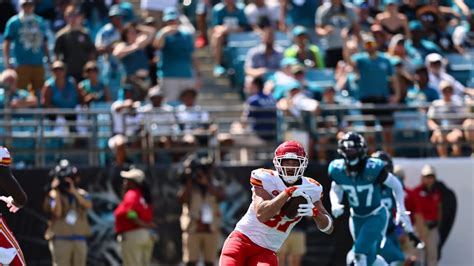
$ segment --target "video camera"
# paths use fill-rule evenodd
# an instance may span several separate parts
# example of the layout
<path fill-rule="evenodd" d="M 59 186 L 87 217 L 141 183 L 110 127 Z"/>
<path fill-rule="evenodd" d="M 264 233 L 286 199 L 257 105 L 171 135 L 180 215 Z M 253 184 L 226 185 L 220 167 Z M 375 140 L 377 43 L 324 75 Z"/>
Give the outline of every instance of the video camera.
<path fill-rule="evenodd" d="M 59 185 L 58 187 L 60 191 L 66 192 L 70 186 L 70 182 L 65 179 L 68 178 L 74 179 L 77 175 L 77 169 L 75 166 L 71 165 L 69 161 L 65 159 L 63 159 L 59 161 L 59 162 L 49 173 L 51 180 L 55 178 L 59 179 Z"/>
<path fill-rule="evenodd" d="M 204 173 L 209 174 L 213 166 L 213 160 L 207 157 L 202 157 L 194 155 L 192 155 L 184 161 L 183 166 L 184 170 L 181 175 L 182 179 L 183 182 L 189 179 L 193 180 L 194 182 L 198 177 L 198 172 L 201 171 Z"/>

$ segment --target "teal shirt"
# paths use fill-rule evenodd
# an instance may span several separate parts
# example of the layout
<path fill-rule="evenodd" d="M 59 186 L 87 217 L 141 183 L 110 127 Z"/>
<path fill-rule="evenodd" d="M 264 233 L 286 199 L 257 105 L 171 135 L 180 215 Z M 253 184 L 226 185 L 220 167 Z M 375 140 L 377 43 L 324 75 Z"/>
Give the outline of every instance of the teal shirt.
<path fill-rule="evenodd" d="M 54 77 L 52 77 L 46 81 L 46 85 L 50 87 L 52 91 L 52 96 L 51 103 L 54 108 L 75 108 L 79 103 L 79 96 L 73 80 L 74 79 L 70 77 L 66 79 L 66 83 L 64 88 L 60 88 L 56 85 Z"/>
<path fill-rule="evenodd" d="M 161 59 L 158 63 L 158 76 L 166 78 L 168 77 L 187 78 L 192 78 L 193 74 L 193 61 L 192 57 L 194 50 L 194 44 L 192 36 L 189 32 L 180 31 L 175 34 L 169 35 L 165 37 L 165 41 L 162 50 L 162 54 Z"/>
<path fill-rule="evenodd" d="M 104 83 L 100 82 L 95 86 L 92 85 L 90 80 L 88 79 L 81 81 L 79 85 L 82 86 L 82 87 L 87 94 L 90 94 L 95 93 L 99 95 L 98 99 L 94 101 L 104 102 L 106 101 L 105 96 L 105 87 Z"/>
<path fill-rule="evenodd" d="M 4 38 L 11 41 L 14 47 L 13 54 L 18 65 L 42 65 L 43 63 L 44 54 L 43 45 L 46 39 L 46 27 L 42 18 L 35 15 L 30 19 L 26 20 L 18 15 L 16 15 L 11 18 L 7 22 L 4 34 Z"/>
<path fill-rule="evenodd" d="M 148 59 L 147 57 L 144 49 L 139 49 L 129 54 L 121 59 L 121 61 L 124 67 L 125 71 L 127 75 L 132 75 L 136 74 L 137 71 L 143 69 L 148 70 Z"/>
<path fill-rule="evenodd" d="M 317 7 L 321 5 L 322 1 L 312 0 L 290 0 L 289 3 L 287 19 L 287 23 L 291 25 L 300 25 L 309 28 L 313 29 L 315 26 L 315 18 Z"/>
<path fill-rule="evenodd" d="M 345 194 L 348 196 L 350 206 L 357 215 L 367 215 L 382 204 L 382 194 L 381 189 L 383 180 L 379 180 L 384 173 L 385 167 L 383 161 L 373 158 L 368 158 L 366 162 L 365 168 L 360 175 L 353 177 L 348 174 L 346 170 L 346 165 L 343 159 L 338 159 L 334 160 L 330 163 L 328 171 L 330 179 L 343 188 Z"/>
<path fill-rule="evenodd" d="M 352 58 L 357 67 L 359 75 L 358 88 L 359 86 L 359 96 L 361 100 L 368 97 L 383 97 L 388 98 L 390 94 L 390 78 L 394 72 L 390 59 L 379 52 L 375 58 L 369 58 L 368 53 L 364 52 L 355 54 Z"/>
<path fill-rule="evenodd" d="M 232 12 L 228 11 L 225 4 L 221 3 L 215 5 L 212 11 L 212 26 L 221 25 L 229 25 L 231 28 L 239 26 L 244 27 L 248 25 L 247 17 L 244 12 L 244 6 L 238 2 L 236 5 L 236 9 Z"/>
<path fill-rule="evenodd" d="M 406 100 L 407 104 L 415 105 L 417 104 L 430 103 L 440 98 L 440 96 L 437 90 L 429 86 L 425 88 L 421 89 L 416 86 L 412 86 L 408 91 Z"/>

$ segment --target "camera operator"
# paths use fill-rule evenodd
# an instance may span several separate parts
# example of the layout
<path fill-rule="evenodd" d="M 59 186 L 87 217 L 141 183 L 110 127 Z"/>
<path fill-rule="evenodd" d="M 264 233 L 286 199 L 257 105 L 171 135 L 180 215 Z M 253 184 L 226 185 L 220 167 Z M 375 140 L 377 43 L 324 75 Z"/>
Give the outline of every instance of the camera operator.
<path fill-rule="evenodd" d="M 212 175 L 212 164 L 209 160 L 192 157 L 187 159 L 184 164 L 184 172 L 182 175 L 183 186 L 179 191 L 177 196 L 182 205 L 182 213 L 180 220 L 182 230 L 183 260 L 187 266 L 197 265 L 199 258 L 202 253 L 206 266 L 213 265 L 216 258 L 219 240 L 220 213 L 218 204 L 224 197 L 223 189 L 215 185 Z"/>
<path fill-rule="evenodd" d="M 80 177 L 77 173 L 77 168 L 73 166 L 66 160 L 61 160 L 57 166 L 49 173 L 52 178 L 51 184 L 44 201 L 43 206 L 45 211 L 49 216 L 48 227 L 44 237 L 49 241 L 49 246 L 54 266 L 81 266 L 86 265 L 87 251 L 86 239 L 90 233 L 90 229 L 87 217 L 87 210 L 92 207 L 92 203 L 86 191 L 77 187 L 80 182 Z"/>

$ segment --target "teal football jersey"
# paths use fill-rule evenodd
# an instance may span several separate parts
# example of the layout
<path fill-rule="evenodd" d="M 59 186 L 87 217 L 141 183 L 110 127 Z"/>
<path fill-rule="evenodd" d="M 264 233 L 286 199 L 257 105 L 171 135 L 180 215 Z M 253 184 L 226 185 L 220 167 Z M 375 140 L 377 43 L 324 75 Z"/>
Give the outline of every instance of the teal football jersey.
<path fill-rule="evenodd" d="M 382 160 L 374 158 L 368 158 L 364 170 L 359 174 L 355 176 L 351 176 L 346 169 L 346 165 L 343 159 L 334 160 L 330 163 L 328 171 L 330 178 L 343 189 L 348 198 L 350 206 L 357 215 L 365 215 L 382 205 L 382 194 L 381 187 L 382 185 L 379 176 L 385 172 L 385 165 Z"/>

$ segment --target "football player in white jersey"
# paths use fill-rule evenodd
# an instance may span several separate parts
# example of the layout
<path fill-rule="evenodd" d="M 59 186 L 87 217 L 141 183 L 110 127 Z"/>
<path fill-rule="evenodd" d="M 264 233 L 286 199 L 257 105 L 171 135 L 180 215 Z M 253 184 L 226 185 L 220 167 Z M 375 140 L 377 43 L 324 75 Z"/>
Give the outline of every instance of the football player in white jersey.
<path fill-rule="evenodd" d="M 220 258 L 219 264 L 223 266 L 246 265 L 256 265 L 269 266 L 278 265 L 277 252 L 296 223 L 300 221 L 303 216 L 309 216 L 313 218 L 319 230 L 328 234 L 332 233 L 333 227 L 332 219 L 320 201 L 323 189 L 319 183 L 312 179 L 303 176 L 308 162 L 305 151 L 301 144 L 295 141 L 288 141 L 281 144 L 275 151 L 273 162 L 276 170 L 260 169 L 252 171 L 250 182 L 252 186 L 252 201 L 247 212 L 237 224 L 235 229 L 228 237 L 224 244 Z M 299 204 L 296 217 L 289 219 L 281 209 L 290 198 L 303 196 L 307 202 Z"/>
<path fill-rule="evenodd" d="M 0 146 L 0 187 L 12 196 L 0 196 L 0 201 L 5 202 L 10 212 L 15 213 L 23 206 L 27 203 L 27 197 L 21 186 L 13 175 L 10 167 L 11 161 L 11 157 L 8 149 Z M 23 254 L 19 245 L 13 234 L 8 227 L 4 218 L 0 214 L 0 265 L 23 266 L 26 264 Z"/>

